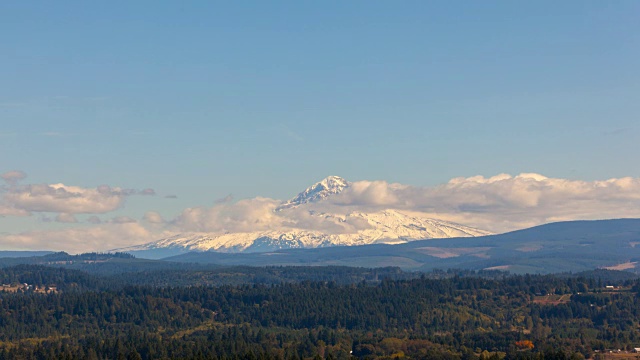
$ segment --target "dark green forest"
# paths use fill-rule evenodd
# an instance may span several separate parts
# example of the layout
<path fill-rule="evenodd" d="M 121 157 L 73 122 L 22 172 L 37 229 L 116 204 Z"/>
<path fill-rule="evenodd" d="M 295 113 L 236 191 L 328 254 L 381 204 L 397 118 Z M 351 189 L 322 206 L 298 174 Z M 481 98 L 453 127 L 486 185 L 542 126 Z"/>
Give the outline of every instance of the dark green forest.
<path fill-rule="evenodd" d="M 427 274 L 404 273 L 396 269 L 369 269 L 322 267 L 171 269 L 110 275 L 97 275 L 69 268 L 23 264 L 0 269 L 2 284 L 30 283 L 29 288 L 0 292 L 0 357 L 10 359 L 212 359 L 221 358 L 272 359 L 331 358 L 494 359 L 576 359 L 596 357 L 610 349 L 629 350 L 640 345 L 640 282 L 624 273 L 602 271 L 579 275 L 510 275 L 494 272 L 478 273 L 472 272 L 438 271 Z M 35 288 L 53 288 L 55 292 L 37 293 Z M 615 290 L 605 287 L 615 283 Z"/>

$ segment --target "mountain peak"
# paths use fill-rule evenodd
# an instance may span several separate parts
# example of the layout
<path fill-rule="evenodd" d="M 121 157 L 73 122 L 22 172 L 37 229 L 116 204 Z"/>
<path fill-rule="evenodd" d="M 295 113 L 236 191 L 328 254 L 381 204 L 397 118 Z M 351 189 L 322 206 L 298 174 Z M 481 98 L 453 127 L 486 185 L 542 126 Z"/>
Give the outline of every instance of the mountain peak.
<path fill-rule="evenodd" d="M 333 176 L 329 176 L 317 183 L 311 187 L 320 185 L 327 189 L 336 188 L 343 187 L 341 188 L 348 187 L 349 183 L 348 181 L 341 177 L 331 175 Z"/>
<path fill-rule="evenodd" d="M 293 198 L 279 206 L 276 210 L 277 211 L 298 206 L 303 204 L 320 201 L 325 199 L 332 195 L 338 194 L 350 186 L 350 182 L 338 176 L 329 176 L 324 179 L 314 184 L 303 191 Z"/>

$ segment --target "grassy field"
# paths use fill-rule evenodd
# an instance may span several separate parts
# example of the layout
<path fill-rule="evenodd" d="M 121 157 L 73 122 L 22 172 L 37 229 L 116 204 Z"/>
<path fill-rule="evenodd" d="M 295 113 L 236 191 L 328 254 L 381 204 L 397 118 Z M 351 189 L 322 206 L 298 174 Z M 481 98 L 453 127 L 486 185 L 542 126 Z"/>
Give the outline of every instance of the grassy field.
<path fill-rule="evenodd" d="M 540 296 L 536 296 L 533 301 L 533 302 L 537 304 L 548 305 L 556 305 L 568 303 L 570 300 L 571 295 L 570 294 L 558 295 L 553 295 L 549 294 L 551 295 Z"/>

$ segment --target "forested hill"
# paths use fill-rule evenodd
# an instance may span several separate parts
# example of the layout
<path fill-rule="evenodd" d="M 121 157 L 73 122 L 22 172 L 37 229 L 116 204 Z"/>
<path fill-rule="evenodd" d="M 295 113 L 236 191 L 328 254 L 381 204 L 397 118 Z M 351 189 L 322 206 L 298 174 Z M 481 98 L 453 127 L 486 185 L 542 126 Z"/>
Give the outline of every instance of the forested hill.
<path fill-rule="evenodd" d="M 291 359 L 319 357 L 348 359 L 352 355 L 364 358 L 484 359 L 489 358 L 553 359 L 590 357 L 606 349 L 630 349 L 640 343 L 640 283 L 632 279 L 613 284 L 592 278 L 531 275 L 488 278 L 472 274 L 461 276 L 446 272 L 405 280 L 381 279 L 341 285 L 334 281 L 299 281 L 279 285 L 203 286 L 148 286 L 127 284 L 120 276 L 99 278 L 76 270 L 22 265 L 0 270 L 3 281 L 56 282 L 57 291 L 46 294 L 27 289 L 11 292 L 0 292 L 0 358 L 42 359 L 47 358 L 130 359 L 187 358 L 274 358 Z"/>

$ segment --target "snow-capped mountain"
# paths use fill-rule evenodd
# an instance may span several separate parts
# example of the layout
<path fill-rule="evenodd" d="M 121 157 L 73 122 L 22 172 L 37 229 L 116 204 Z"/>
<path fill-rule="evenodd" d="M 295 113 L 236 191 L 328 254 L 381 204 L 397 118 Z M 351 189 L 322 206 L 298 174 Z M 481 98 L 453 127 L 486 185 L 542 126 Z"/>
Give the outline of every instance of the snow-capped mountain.
<path fill-rule="evenodd" d="M 321 201 L 333 195 L 341 193 L 342 191 L 350 186 L 349 182 L 342 178 L 337 176 L 330 176 L 309 187 L 292 199 L 289 200 L 276 208 L 276 211 L 294 207 L 303 204 Z"/>
<path fill-rule="evenodd" d="M 350 182 L 336 176 L 331 176 L 307 188 L 292 199 L 284 202 L 274 210 L 274 213 L 283 214 L 285 209 L 293 209 L 303 204 L 309 204 L 309 209 L 297 209 L 297 211 L 308 211 L 309 215 L 330 224 L 342 225 L 347 224 L 356 224 L 355 228 L 343 227 L 352 231 L 335 231 L 330 233 L 311 229 L 298 228 L 294 225 L 281 229 L 251 232 L 217 234 L 205 233 L 191 233 L 179 234 L 142 245 L 112 250 L 130 252 L 144 252 L 162 250 L 165 255 L 174 251 L 178 253 L 190 251 L 247 252 L 264 252 L 292 248 L 312 248 L 334 246 L 352 246 L 379 243 L 394 244 L 423 239 L 482 236 L 491 234 L 485 231 L 450 222 L 425 217 L 407 212 L 391 209 L 373 212 L 353 211 L 346 214 L 333 214 L 314 211 L 313 206 L 349 188 Z"/>

